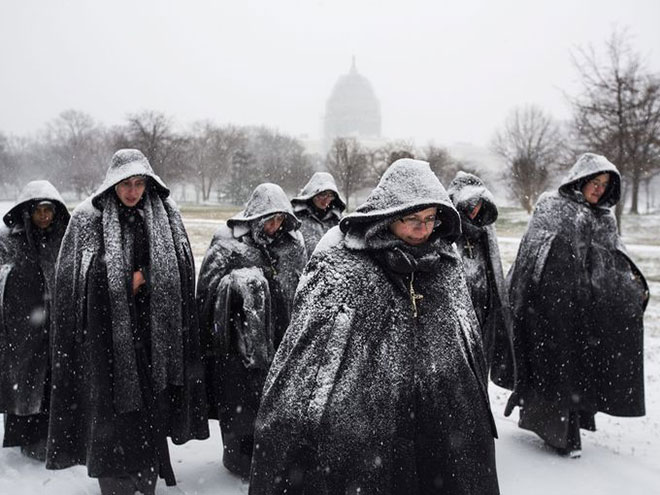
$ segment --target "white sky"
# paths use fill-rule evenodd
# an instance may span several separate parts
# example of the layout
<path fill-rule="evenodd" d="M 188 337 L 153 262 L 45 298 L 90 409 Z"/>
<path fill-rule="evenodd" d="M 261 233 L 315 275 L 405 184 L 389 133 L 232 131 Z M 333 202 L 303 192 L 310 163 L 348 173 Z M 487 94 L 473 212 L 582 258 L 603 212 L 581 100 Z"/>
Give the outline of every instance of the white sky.
<path fill-rule="evenodd" d="M 513 105 L 535 102 L 561 119 L 570 115 L 561 90 L 574 90 L 576 77 L 568 53 L 574 46 L 592 43 L 600 47 L 615 27 L 628 27 L 636 49 L 644 55 L 650 69 L 660 72 L 660 0 L 457 1 L 388 0 L 180 0 L 0 0 L 0 132 L 23 134 L 35 131 L 64 110 L 74 107 L 107 124 L 120 123 L 127 113 L 148 109 L 161 110 L 183 124 L 205 118 L 221 123 L 264 124 L 295 135 L 319 136 L 326 100 L 337 78 L 348 70 L 355 54 L 359 71 L 371 80 L 382 107 L 384 136 L 392 138 L 413 138 L 418 145 L 432 139 L 438 144 L 465 142 L 486 145 Z"/>

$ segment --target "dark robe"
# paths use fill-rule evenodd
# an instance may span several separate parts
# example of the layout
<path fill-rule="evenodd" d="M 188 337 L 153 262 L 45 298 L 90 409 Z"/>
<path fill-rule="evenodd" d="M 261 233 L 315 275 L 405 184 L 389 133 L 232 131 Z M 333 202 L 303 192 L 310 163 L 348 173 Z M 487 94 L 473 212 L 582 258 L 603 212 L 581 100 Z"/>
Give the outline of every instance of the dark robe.
<path fill-rule="evenodd" d="M 168 191 L 138 150 L 121 150 L 115 154 L 104 183 L 95 194 L 75 209 L 63 242 L 57 268 L 55 326 L 53 341 L 53 387 L 47 458 L 47 468 L 58 469 L 84 463 L 93 478 L 120 477 L 160 464 L 162 476 L 166 476 L 161 448 L 167 435 L 177 444 L 208 437 L 202 363 L 194 291 L 194 267 L 188 239 L 176 206 L 167 196 Z M 147 176 L 147 189 L 138 208 L 126 212 L 113 190 L 114 184 L 134 175 Z M 145 265 L 146 284 L 132 297 L 132 271 Z M 117 367 L 118 356 L 126 363 Z M 169 473 L 168 484 L 173 481 L 173 474 Z"/>
<path fill-rule="evenodd" d="M 223 463 L 226 468 L 244 477 L 248 477 L 252 455 L 254 421 L 259 405 L 264 381 L 274 354 L 289 323 L 294 293 L 306 259 L 303 241 L 297 229 L 299 225 L 284 192 L 274 184 L 263 184 L 256 189 L 245 210 L 218 229 L 208 249 L 200 271 L 197 295 L 200 314 L 200 324 L 208 355 L 207 362 L 209 417 L 219 419 L 223 442 Z M 281 213 L 287 216 L 282 228 L 272 238 L 258 233 L 267 217 L 275 213 Z"/>
<path fill-rule="evenodd" d="M 61 241 L 69 219 L 69 214 L 58 191 L 48 181 L 35 181 L 28 184 L 20 194 L 18 202 L 4 217 L 4 225 L 0 232 L 0 412 L 6 412 L 3 446 L 17 446 L 28 447 L 42 442 L 45 449 L 48 425 L 48 410 L 50 394 L 50 366 L 49 343 L 55 264 Z M 32 223 L 31 213 L 40 201 L 49 201 L 54 211 L 53 223 L 46 229 L 40 229 Z M 37 457 L 42 457 L 43 452 L 35 453 Z"/>
<path fill-rule="evenodd" d="M 343 494 L 348 493 L 426 495 L 498 494 L 493 437 L 495 430 L 486 392 L 486 369 L 476 321 L 460 261 L 451 244 L 460 228 L 460 221 L 443 188 L 426 162 L 402 159 L 390 167 L 365 203 L 325 236 L 306 267 L 297 291 L 292 319 L 269 372 L 255 430 L 255 444 L 249 494 Z M 388 224 L 408 213 L 437 206 L 442 223 L 423 246 L 410 247 L 390 234 Z"/>
<path fill-rule="evenodd" d="M 618 416 L 640 416 L 644 414 L 643 337 L 643 313 L 648 300 L 648 287 L 642 274 L 626 253 L 617 231 L 615 218 L 610 208 L 618 201 L 620 193 L 619 172 L 604 157 L 588 153 L 580 157 L 557 192 L 545 193 L 538 201 L 509 275 L 509 293 L 513 315 L 517 379 L 506 413 L 519 404 L 521 408 L 519 426 L 535 432 L 550 444 L 561 449 L 580 449 L 579 428 L 595 429 L 594 414 L 598 411 Z M 603 173 L 610 173 L 610 185 L 597 205 L 588 204 L 580 190 L 588 179 Z"/>
<path fill-rule="evenodd" d="M 326 172 L 317 172 L 310 179 L 297 196 L 291 199 L 291 203 L 295 214 L 301 223 L 300 231 L 304 238 L 308 259 L 312 254 L 320 239 L 333 227 L 337 225 L 346 206 L 345 202 L 339 192 L 334 179 L 332 175 Z M 313 203 L 314 196 L 325 191 L 331 191 L 336 195 L 326 210 L 320 210 Z"/>
<path fill-rule="evenodd" d="M 481 179 L 471 174 L 459 172 L 448 188 L 448 192 L 460 215 L 462 232 L 456 243 L 465 271 L 472 302 L 479 322 L 481 335 L 488 367 L 492 381 L 501 386 L 512 388 L 514 380 L 513 342 L 510 314 L 498 244 L 494 226 L 498 213 L 492 194 L 488 190 Z M 474 219 L 468 216 L 479 202 L 482 206 Z"/>

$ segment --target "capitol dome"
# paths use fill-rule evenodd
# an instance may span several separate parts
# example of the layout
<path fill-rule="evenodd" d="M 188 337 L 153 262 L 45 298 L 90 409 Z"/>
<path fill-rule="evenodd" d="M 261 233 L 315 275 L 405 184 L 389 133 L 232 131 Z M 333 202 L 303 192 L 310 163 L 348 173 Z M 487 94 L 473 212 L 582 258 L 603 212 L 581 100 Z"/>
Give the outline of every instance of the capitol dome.
<path fill-rule="evenodd" d="M 356 66 L 354 57 L 349 74 L 342 75 L 335 84 L 331 94 L 326 103 L 326 111 L 324 121 L 324 138 L 328 148 L 333 139 L 337 137 L 379 138 L 381 131 L 381 120 L 380 103 L 376 96 L 369 80 L 358 72 Z"/>

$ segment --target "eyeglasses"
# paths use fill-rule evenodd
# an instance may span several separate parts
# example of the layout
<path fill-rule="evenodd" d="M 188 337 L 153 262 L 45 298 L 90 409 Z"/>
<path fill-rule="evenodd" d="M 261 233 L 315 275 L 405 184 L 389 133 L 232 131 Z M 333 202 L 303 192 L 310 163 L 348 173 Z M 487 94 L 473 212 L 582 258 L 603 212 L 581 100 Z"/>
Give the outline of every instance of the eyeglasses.
<path fill-rule="evenodd" d="M 434 214 L 423 219 L 419 219 L 413 216 L 405 217 L 398 219 L 403 223 L 410 228 L 418 228 L 424 226 L 426 229 L 430 224 L 433 228 L 441 223 Z"/>
<path fill-rule="evenodd" d="M 595 189 L 601 188 L 604 189 L 608 188 L 609 182 L 601 182 L 595 179 L 593 179 L 587 182 Z"/>
<path fill-rule="evenodd" d="M 334 192 L 330 191 L 325 191 L 314 195 L 320 199 L 335 199 L 336 196 Z"/>
<path fill-rule="evenodd" d="M 266 218 L 266 222 L 274 222 L 272 221 L 283 222 L 285 219 L 285 214 L 280 213 L 276 213 Z"/>

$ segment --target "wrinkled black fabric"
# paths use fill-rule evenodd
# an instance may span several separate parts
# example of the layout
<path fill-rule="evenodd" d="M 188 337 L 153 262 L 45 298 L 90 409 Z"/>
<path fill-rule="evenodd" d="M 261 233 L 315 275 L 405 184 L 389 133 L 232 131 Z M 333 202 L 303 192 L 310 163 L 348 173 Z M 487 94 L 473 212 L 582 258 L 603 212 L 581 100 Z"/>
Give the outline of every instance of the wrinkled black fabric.
<path fill-rule="evenodd" d="M 339 191 L 332 175 L 326 172 L 317 172 L 310 179 L 297 196 L 291 199 L 294 212 L 301 222 L 300 231 L 304 238 L 308 259 L 312 255 L 317 244 L 326 232 L 338 224 L 346 205 Z M 331 191 L 336 195 L 326 210 L 321 210 L 314 205 L 313 200 L 314 196 L 325 191 Z"/>
<path fill-rule="evenodd" d="M 0 228 L 0 413 L 6 413 L 3 446 L 29 446 L 46 441 L 50 392 L 50 370 L 49 341 L 51 329 L 52 297 L 55 280 L 55 263 L 62 239 L 70 216 L 55 188 L 46 181 L 36 181 L 28 184 L 21 193 L 19 201 L 4 217 L 5 224 Z M 54 219 L 50 226 L 42 230 L 32 224 L 31 215 L 36 204 L 44 199 L 53 203 Z"/>
<path fill-rule="evenodd" d="M 645 413 L 643 363 L 643 315 L 648 287 L 641 273 L 626 253 L 617 231 L 615 217 L 607 206 L 590 205 L 573 185 L 567 190 L 575 192 L 567 195 L 565 185 L 574 182 L 575 178 L 607 172 L 611 174 L 611 184 L 618 185 L 618 174 L 604 158 L 594 155 L 580 158 L 559 192 L 543 193 L 537 204 L 509 275 L 509 294 L 512 308 L 516 362 L 518 374 L 513 395 L 509 400 L 507 412 L 521 404 L 520 426 L 534 431 L 554 446 L 565 448 L 569 442 L 567 418 L 571 412 L 584 413 L 587 417 L 601 411 L 616 416 L 640 416 Z M 612 190 L 609 198 L 618 197 L 618 191 Z M 592 421 L 582 422 L 589 427 L 594 426 Z"/>
<path fill-rule="evenodd" d="M 326 232 L 339 223 L 342 213 L 346 208 L 346 203 L 339 192 L 333 176 L 327 172 L 316 172 L 309 180 L 295 198 L 291 198 L 291 205 L 296 216 L 300 221 L 300 232 L 305 240 L 305 247 L 307 251 L 307 258 L 311 257 L 317 245 Z M 325 191 L 332 191 L 335 197 L 325 210 L 321 210 L 314 205 L 314 196 Z"/>
<path fill-rule="evenodd" d="M 224 446 L 223 463 L 229 470 L 244 477 L 248 477 L 253 445 L 253 430 L 264 381 L 275 349 L 279 344 L 289 322 L 295 290 L 306 259 L 303 240 L 298 232 L 289 230 L 298 226 L 296 222 L 284 222 L 282 227 L 272 238 L 263 232 L 264 220 L 284 201 L 290 210 L 290 206 L 283 191 L 272 188 L 257 188 L 247 209 L 253 220 L 232 222 L 233 227 L 222 225 L 215 234 L 206 253 L 200 272 L 197 290 L 200 324 L 205 348 L 209 417 L 219 420 Z M 260 198 L 260 192 L 282 196 L 284 200 Z M 267 214 L 260 217 L 258 205 L 262 205 Z"/>
<path fill-rule="evenodd" d="M 117 408 L 114 374 L 115 343 L 104 236 L 103 211 L 97 207 L 108 192 L 103 190 L 100 198 L 92 197 L 77 206 L 63 241 L 56 279 L 56 307 L 52 351 L 54 367 L 47 458 L 47 468 L 58 469 L 78 464 L 86 465 L 91 477 L 116 477 L 152 466 L 155 446 L 154 431 L 159 428 L 163 436 L 169 436 L 175 444 L 208 437 L 204 380 L 194 290 L 194 263 L 188 239 L 176 205 L 159 186 L 144 193 L 158 195 L 174 245 L 172 249 L 176 268 L 166 276 L 176 279 L 181 288 L 179 299 L 163 294 L 155 294 L 153 247 L 156 237 L 148 237 L 148 246 L 141 246 L 142 233 L 134 232 L 133 255 L 140 259 L 149 248 L 148 288 L 142 288 L 150 299 L 140 302 L 140 295 L 134 300 L 129 295 L 130 270 L 138 265 L 132 260 L 127 265 L 124 295 L 131 302 L 130 348 L 137 360 L 133 384 L 141 406 L 126 413 Z M 154 374 L 154 353 L 146 351 L 145 341 L 155 342 L 153 321 L 167 321 L 154 313 L 157 303 L 178 307 L 181 315 L 183 381 L 181 385 L 169 383 L 161 389 Z M 142 381 L 146 375 L 152 380 L 154 406 L 141 400 L 148 395 Z M 129 160 L 126 166 L 148 177 L 151 170 Z M 154 218 L 150 217 L 145 203 L 145 231 Z M 123 174 L 120 161 L 113 172 L 117 177 Z M 122 232 L 114 232 L 113 237 L 121 240 Z M 121 245 L 121 257 L 126 254 Z"/>
<path fill-rule="evenodd" d="M 333 227 L 339 224 L 339 217 L 331 211 L 321 211 L 312 205 L 307 205 L 307 207 L 296 209 L 295 213 L 301 222 L 301 226 L 300 230 L 305 241 L 306 248 L 308 259 L 312 255 L 316 246 L 325 233 Z"/>
<path fill-rule="evenodd" d="M 158 393 L 170 385 L 181 386 L 183 382 L 183 342 L 186 328 L 181 305 L 170 302 L 183 300 L 181 279 L 171 275 L 180 271 L 178 258 L 186 257 L 181 247 L 187 240 L 187 236 L 170 223 L 163 200 L 154 189 L 146 189 L 138 210 L 145 218 L 124 214 L 122 219 L 123 205 L 114 192 L 109 192 L 98 202 L 102 205 L 103 247 L 111 312 L 113 355 L 113 389 L 115 408 L 120 412 L 128 412 L 141 408 L 137 365 L 134 348 L 136 317 L 132 292 L 132 282 L 136 242 L 147 250 L 138 253 L 138 262 L 148 262 L 149 290 L 160 296 L 150 300 L 147 313 L 151 346 L 148 348 L 153 386 Z"/>
<path fill-rule="evenodd" d="M 514 384 L 515 368 L 513 353 L 513 340 L 511 318 L 497 239 L 494 224 L 498 216 L 498 211 L 493 196 L 479 177 L 460 171 L 450 184 L 448 192 L 460 215 L 462 233 L 456 241 L 457 249 L 462 258 L 472 302 L 480 325 L 480 331 L 491 379 L 495 384 L 512 389 Z M 469 218 L 470 214 L 480 202 L 481 206 L 475 218 Z"/>
<path fill-rule="evenodd" d="M 291 321 L 268 374 L 255 427 L 255 443 L 250 482 L 250 495 L 303 493 L 323 495 L 353 493 L 424 495 L 498 494 L 493 437 L 495 430 L 486 392 L 486 370 L 475 317 L 458 257 L 447 239 L 439 234 L 426 246 L 404 250 L 388 233 L 387 225 L 416 205 L 421 209 L 436 205 L 456 213 L 443 199 L 444 189 L 424 162 L 393 164 L 383 190 L 389 199 L 377 198 L 387 212 L 372 204 L 358 215 L 358 222 L 345 224 L 346 234 L 332 229 L 308 262 L 297 289 Z M 408 286 L 393 284 L 393 278 L 413 283 L 418 313 L 415 318 Z M 380 223 L 374 244 L 365 241 L 364 232 L 373 230 L 374 222 Z M 423 188 L 415 188 L 415 179 L 432 182 Z M 454 224 L 442 233 L 452 238 Z M 418 197 L 433 187 L 430 197 Z"/>

